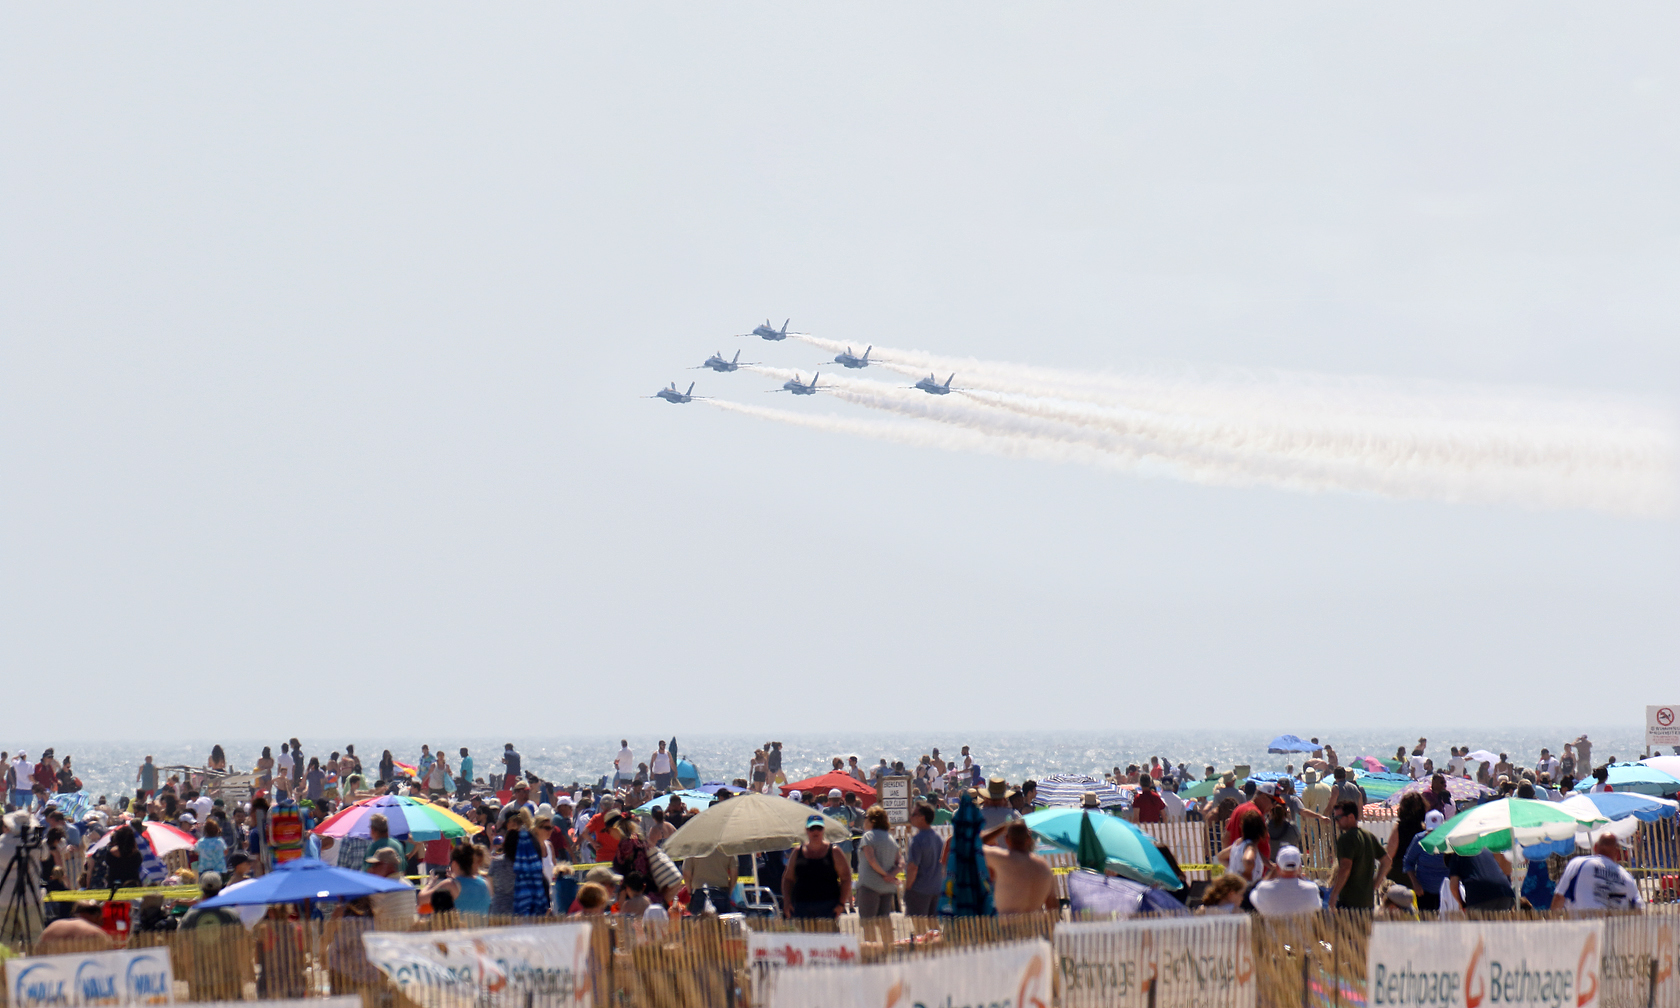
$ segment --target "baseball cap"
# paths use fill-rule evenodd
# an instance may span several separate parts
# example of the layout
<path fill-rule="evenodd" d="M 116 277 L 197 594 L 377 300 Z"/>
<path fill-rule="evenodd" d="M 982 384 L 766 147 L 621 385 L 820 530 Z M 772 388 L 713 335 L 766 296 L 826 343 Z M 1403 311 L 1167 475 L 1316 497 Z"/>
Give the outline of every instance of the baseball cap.
<path fill-rule="evenodd" d="M 1276 792 L 1276 786 L 1274 782 L 1267 781 L 1265 782 L 1259 782 L 1256 789 L 1257 793 L 1262 793 L 1271 796 L 1275 796 Z"/>
<path fill-rule="evenodd" d="M 803 796 L 801 791 L 795 789 L 790 791 L 787 797 L 791 800 L 797 802 L 802 800 Z"/>
<path fill-rule="evenodd" d="M 379 848 L 372 856 L 365 858 L 365 863 L 384 863 L 396 867 L 401 867 L 401 861 L 396 851 L 391 848 Z"/>
<path fill-rule="evenodd" d="M 1413 906 L 1413 894 L 1410 889 L 1396 882 L 1386 889 L 1386 901 L 1408 909 Z"/>
<path fill-rule="evenodd" d="M 1445 820 L 1444 814 L 1438 810 L 1430 810 L 1424 815 L 1423 823 L 1426 830 L 1433 830 L 1442 824 Z"/>
<path fill-rule="evenodd" d="M 824 828 L 826 824 L 822 815 L 810 815 L 806 821 L 806 829 L 809 830 L 813 828 Z"/>
<path fill-rule="evenodd" d="M 1281 870 L 1292 871 L 1299 870 L 1302 864 L 1302 854 L 1298 847 L 1291 845 L 1286 845 L 1279 850 L 1276 856 L 1276 864 Z"/>
<path fill-rule="evenodd" d="M 827 797 L 832 798 L 843 798 L 843 792 L 838 788 L 831 788 L 828 792 Z"/>

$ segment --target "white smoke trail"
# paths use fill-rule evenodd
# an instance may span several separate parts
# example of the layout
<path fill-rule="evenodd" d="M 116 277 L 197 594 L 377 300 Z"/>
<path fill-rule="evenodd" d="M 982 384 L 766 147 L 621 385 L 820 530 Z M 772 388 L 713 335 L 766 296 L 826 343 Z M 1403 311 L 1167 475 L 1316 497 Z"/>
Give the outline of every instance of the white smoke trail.
<path fill-rule="evenodd" d="M 1301 489 L 1339 489 L 1456 501 L 1510 502 L 1543 507 L 1581 507 L 1624 514 L 1671 514 L 1677 501 L 1676 440 L 1670 415 L 1617 400 L 1550 393 L 1395 383 L 1280 373 L 1209 380 L 1079 373 L 877 347 L 882 367 L 912 377 L 957 375 L 972 402 L 1053 425 L 1029 436 L 1085 441 L 1122 455 L 1169 463 L 1183 478 L 1222 483 L 1264 483 Z M 907 413 L 967 426 L 976 420 L 929 402 Z M 880 395 L 891 386 L 837 378 L 838 390 Z M 901 412 L 905 398 L 893 393 L 887 402 L 862 404 Z M 810 336 L 802 339 L 825 349 L 844 346 Z"/>
<path fill-rule="evenodd" d="M 745 404 L 722 399 L 712 398 L 697 401 L 727 411 L 795 426 L 920 447 L 993 455 L 1006 458 L 1075 463 L 1107 468 L 1126 468 L 1124 463 L 1100 451 L 1076 445 L 1058 445 L 1035 438 L 988 434 L 973 430 L 912 423 L 867 420 L 828 414 L 813 414 Z"/>

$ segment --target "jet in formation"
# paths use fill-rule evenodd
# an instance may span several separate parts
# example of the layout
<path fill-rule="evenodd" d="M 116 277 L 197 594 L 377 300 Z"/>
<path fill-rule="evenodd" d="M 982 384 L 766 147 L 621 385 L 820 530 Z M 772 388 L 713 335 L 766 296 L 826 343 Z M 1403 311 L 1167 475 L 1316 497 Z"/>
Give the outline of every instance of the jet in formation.
<path fill-rule="evenodd" d="M 821 374 L 815 374 L 809 383 L 801 383 L 796 372 L 795 378 L 789 380 L 784 383 L 781 390 L 790 392 L 796 395 L 814 395 L 818 389 L 817 381 Z"/>
<path fill-rule="evenodd" d="M 720 373 L 734 372 L 743 364 L 739 361 L 740 351 L 738 350 L 732 359 L 727 360 L 722 357 L 721 352 L 715 353 L 699 367 L 708 368 Z M 746 362 L 750 365 L 757 362 Z"/>
<path fill-rule="evenodd" d="M 869 356 L 873 346 L 867 348 L 865 354 L 861 356 L 854 355 L 848 345 L 844 353 L 834 357 L 834 362 L 848 368 L 859 369 L 867 367 L 870 363 Z"/>
<path fill-rule="evenodd" d="M 930 394 L 941 395 L 948 394 L 951 390 L 951 382 L 954 378 L 954 373 L 942 384 L 938 383 L 936 378 L 932 373 L 927 378 L 917 382 L 912 388 L 921 390 Z"/>
<path fill-rule="evenodd" d="M 775 329 L 768 318 L 764 324 L 756 327 L 751 333 L 745 335 L 758 336 L 766 340 L 775 341 L 785 340 L 789 334 L 787 329 L 791 319 L 785 320 L 783 327 L 779 330 Z"/>
<path fill-rule="evenodd" d="M 679 391 L 674 381 L 668 388 L 662 389 L 654 395 L 647 398 L 660 398 L 673 404 L 688 403 L 697 398 L 706 398 L 692 396 L 695 383 L 691 383 L 686 392 Z"/>

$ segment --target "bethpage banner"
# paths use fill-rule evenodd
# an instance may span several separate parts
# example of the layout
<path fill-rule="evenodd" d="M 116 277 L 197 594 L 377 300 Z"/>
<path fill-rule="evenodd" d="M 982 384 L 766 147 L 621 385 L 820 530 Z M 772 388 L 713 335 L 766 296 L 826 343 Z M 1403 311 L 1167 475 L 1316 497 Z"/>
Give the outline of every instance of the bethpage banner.
<path fill-rule="evenodd" d="M 887 963 L 851 967 L 825 966 L 780 970 L 770 975 L 768 1004 L 773 1008 L 959 1008 L 978 1005 L 999 1008 L 1050 1008 L 1052 1002 L 1051 947 L 1047 941 L 1035 940 L 992 946 L 983 949 L 914 957 Z"/>
<path fill-rule="evenodd" d="M 173 1002 L 173 971 L 168 948 L 155 948 L 14 958 L 6 961 L 8 989 L 11 1008 L 39 1008 L 43 1006 L 119 1006 L 164 1004 Z"/>
<path fill-rule="evenodd" d="M 1215 917 L 1139 919 L 1059 924 L 1054 936 L 1062 1008 L 1142 1008 L 1152 1003 L 1157 1008 L 1255 1008 L 1257 990 L 1249 918 L 1241 914 Z"/>
<path fill-rule="evenodd" d="M 1380 1006 L 1479 1008 L 1532 1005 L 1536 1008 L 1599 1008 L 1603 992 L 1602 961 L 1605 945 L 1603 921 L 1559 921 L 1419 923 L 1381 922 L 1374 924 L 1368 948 L 1368 1004 L 1373 1008 Z"/>
<path fill-rule="evenodd" d="M 547 926 L 488 928 L 426 933 L 370 932 L 362 936 L 369 961 L 399 986 L 407 997 L 421 1005 L 458 1002 L 486 1006 L 535 1004 L 592 1008 L 589 963 L 592 928 L 586 924 L 559 924 Z"/>

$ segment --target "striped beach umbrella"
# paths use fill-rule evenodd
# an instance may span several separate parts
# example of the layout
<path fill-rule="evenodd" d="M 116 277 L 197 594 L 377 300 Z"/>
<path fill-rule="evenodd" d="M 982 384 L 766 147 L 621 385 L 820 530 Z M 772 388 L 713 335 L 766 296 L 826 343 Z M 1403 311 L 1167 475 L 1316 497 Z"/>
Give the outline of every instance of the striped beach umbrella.
<path fill-rule="evenodd" d="M 194 847 L 197 839 L 194 835 L 171 824 L 159 821 L 147 821 L 143 823 L 128 823 L 139 836 L 148 842 L 155 853 L 160 856 L 179 850 L 186 850 Z M 115 831 L 114 827 L 105 833 L 88 851 L 90 855 L 108 845 Z"/>
<path fill-rule="evenodd" d="M 1473 855 L 1485 849 L 1503 851 L 1513 846 L 1526 847 L 1546 842 L 1573 838 L 1577 832 L 1590 826 L 1603 824 L 1609 820 L 1594 808 L 1565 808 L 1562 804 L 1530 799 L 1506 798 L 1471 807 L 1443 823 L 1421 841 L 1422 847 L 1432 853 Z"/>
<path fill-rule="evenodd" d="M 444 807 L 406 796 L 384 795 L 356 802 L 329 817 L 312 831 L 319 836 L 371 838 L 370 822 L 373 815 L 381 814 L 386 817 L 391 838 L 404 837 L 417 841 L 456 838 L 480 832 L 482 828 Z"/>
<path fill-rule="evenodd" d="M 1034 804 L 1051 808 L 1064 807 L 1079 808 L 1087 791 L 1096 793 L 1099 808 L 1130 807 L 1130 797 L 1124 794 L 1111 782 L 1101 781 L 1087 775 L 1070 775 L 1060 774 L 1046 777 L 1039 781 L 1034 797 Z"/>

